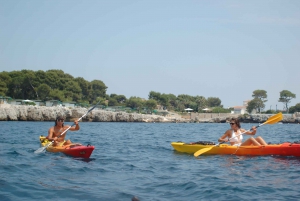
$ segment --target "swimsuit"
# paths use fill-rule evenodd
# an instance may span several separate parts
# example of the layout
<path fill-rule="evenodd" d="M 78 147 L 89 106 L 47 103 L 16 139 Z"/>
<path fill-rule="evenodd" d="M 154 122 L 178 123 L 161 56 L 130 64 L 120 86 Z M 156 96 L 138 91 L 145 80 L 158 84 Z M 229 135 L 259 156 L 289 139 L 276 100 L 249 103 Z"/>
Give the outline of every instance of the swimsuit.
<path fill-rule="evenodd" d="M 237 132 L 237 136 L 234 131 L 233 129 L 232 131 L 232 135 L 230 139 L 230 142 L 235 144 L 231 145 L 234 146 L 240 146 L 242 143 L 243 135 L 239 135 L 241 134 L 241 132 L 239 129 Z"/>

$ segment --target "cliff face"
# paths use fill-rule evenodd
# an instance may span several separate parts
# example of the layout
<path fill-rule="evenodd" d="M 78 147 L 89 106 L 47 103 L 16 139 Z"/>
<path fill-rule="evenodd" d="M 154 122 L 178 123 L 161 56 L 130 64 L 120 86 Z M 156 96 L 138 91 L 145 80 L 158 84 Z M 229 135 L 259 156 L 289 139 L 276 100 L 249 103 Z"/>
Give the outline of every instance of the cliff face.
<path fill-rule="evenodd" d="M 228 122 L 230 118 L 235 117 L 239 117 L 241 122 L 246 122 L 261 123 L 267 120 L 272 115 L 266 114 L 258 114 L 248 115 L 247 117 L 235 115 L 228 114 L 228 116 L 224 116 L 215 118 L 202 118 L 196 117 L 192 119 L 186 119 L 179 117 L 165 117 L 158 115 L 147 115 L 134 113 L 116 112 L 107 111 L 95 108 L 95 109 L 82 119 L 82 121 L 99 122 L 167 122 L 186 123 L 190 122 L 205 123 L 223 123 Z M 54 121 L 58 115 L 62 115 L 66 117 L 66 121 L 72 121 L 80 117 L 86 113 L 89 110 L 85 108 L 75 108 L 71 109 L 63 107 L 56 107 L 34 106 L 18 105 L 0 104 L 0 121 Z M 287 115 L 283 115 L 282 123 L 300 123 L 300 113 L 296 113 L 293 115 L 289 114 Z"/>
<path fill-rule="evenodd" d="M 54 121 L 59 114 L 65 116 L 67 121 L 72 121 L 80 117 L 86 113 L 89 110 L 85 108 L 77 108 L 71 109 L 63 107 L 54 107 L 36 106 L 18 105 L 0 104 L 0 121 Z M 95 108 L 95 109 L 82 119 L 83 121 L 104 122 L 187 122 L 187 120 L 182 118 L 167 118 L 162 116 L 156 115 L 147 115 L 134 113 L 116 112 L 107 111 Z"/>

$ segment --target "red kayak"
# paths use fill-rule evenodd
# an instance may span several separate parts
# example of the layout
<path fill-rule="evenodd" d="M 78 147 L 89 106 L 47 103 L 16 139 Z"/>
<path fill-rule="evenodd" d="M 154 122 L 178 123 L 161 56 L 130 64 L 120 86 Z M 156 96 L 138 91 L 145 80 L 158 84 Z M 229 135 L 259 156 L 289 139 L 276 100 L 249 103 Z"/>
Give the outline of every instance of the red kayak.
<path fill-rule="evenodd" d="M 73 144 L 61 146 L 51 146 L 51 145 L 46 148 L 47 151 L 55 153 L 60 152 L 73 157 L 88 158 L 90 157 L 95 147 L 90 145 L 86 145 L 86 146 L 76 143 L 73 143 Z M 40 142 L 42 147 L 43 147 L 50 143 L 52 141 L 50 141 L 44 136 L 40 136 Z"/>

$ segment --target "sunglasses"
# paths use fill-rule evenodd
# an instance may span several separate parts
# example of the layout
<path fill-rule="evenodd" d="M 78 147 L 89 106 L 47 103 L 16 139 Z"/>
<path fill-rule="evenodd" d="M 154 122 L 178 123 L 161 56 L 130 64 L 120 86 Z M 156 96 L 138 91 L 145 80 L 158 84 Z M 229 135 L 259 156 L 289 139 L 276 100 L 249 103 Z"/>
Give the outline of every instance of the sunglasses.
<path fill-rule="evenodd" d="M 59 119 L 56 121 L 63 122 L 65 121 L 63 119 Z"/>
<path fill-rule="evenodd" d="M 234 125 L 236 123 L 230 123 L 230 125 Z"/>

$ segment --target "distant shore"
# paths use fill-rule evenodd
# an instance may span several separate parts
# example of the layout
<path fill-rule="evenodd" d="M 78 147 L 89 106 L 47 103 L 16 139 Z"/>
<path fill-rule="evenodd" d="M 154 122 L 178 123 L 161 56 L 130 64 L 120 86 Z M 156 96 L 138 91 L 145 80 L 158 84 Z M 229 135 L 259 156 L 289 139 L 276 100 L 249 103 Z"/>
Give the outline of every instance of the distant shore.
<path fill-rule="evenodd" d="M 174 116 L 164 116 L 149 114 L 130 113 L 122 112 L 113 112 L 96 108 L 81 120 L 83 121 L 94 122 L 137 122 L 154 123 L 152 122 L 161 123 L 224 123 L 228 122 L 230 118 L 235 117 L 240 117 L 241 122 L 250 123 L 258 123 L 266 121 L 273 114 L 254 114 L 245 116 L 236 114 L 201 114 L 193 113 L 189 118 L 185 114 L 185 118 L 178 115 Z M 80 117 L 85 114 L 89 110 L 86 108 L 69 108 L 56 106 L 52 107 L 40 106 L 20 105 L 0 104 L 0 121 L 54 121 L 58 115 L 62 115 L 66 117 L 66 121 L 72 121 Z M 284 123 L 300 123 L 300 113 L 291 114 L 285 115 L 282 121 Z"/>

